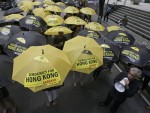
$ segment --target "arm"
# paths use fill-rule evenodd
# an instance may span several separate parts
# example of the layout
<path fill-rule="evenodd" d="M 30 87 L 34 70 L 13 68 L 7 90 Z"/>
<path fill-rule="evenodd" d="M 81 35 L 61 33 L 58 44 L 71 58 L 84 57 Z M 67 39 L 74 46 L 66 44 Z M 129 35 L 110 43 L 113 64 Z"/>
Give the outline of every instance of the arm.
<path fill-rule="evenodd" d="M 129 89 L 126 89 L 126 93 L 127 97 L 131 97 L 135 95 L 140 89 L 140 85 L 138 81 L 136 80 L 137 81 L 133 81 L 135 82 L 131 84 L 133 85 L 129 85 Z"/>

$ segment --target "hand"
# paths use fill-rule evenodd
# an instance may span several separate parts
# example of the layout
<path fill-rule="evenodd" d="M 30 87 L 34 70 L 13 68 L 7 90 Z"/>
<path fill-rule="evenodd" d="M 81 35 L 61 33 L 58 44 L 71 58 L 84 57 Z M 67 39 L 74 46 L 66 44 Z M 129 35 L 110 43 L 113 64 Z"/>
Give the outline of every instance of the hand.
<path fill-rule="evenodd" d="M 127 79 L 123 79 L 125 83 L 125 85 L 128 85 L 129 84 L 129 80 Z"/>

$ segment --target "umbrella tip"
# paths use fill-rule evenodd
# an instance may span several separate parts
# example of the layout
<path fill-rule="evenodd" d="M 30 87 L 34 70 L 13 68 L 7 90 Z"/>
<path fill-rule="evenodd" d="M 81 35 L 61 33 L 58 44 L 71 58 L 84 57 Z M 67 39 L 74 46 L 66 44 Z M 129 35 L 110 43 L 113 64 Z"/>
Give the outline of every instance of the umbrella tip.
<path fill-rule="evenodd" d="M 42 48 L 42 54 L 44 54 L 44 50 Z"/>

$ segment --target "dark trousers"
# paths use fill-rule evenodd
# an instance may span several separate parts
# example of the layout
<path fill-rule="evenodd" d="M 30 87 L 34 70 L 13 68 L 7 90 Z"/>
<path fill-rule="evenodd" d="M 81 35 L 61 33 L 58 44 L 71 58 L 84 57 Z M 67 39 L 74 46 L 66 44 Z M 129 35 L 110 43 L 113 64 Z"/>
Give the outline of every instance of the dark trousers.
<path fill-rule="evenodd" d="M 111 102 L 113 101 L 113 103 L 111 107 L 110 108 L 110 112 L 108 113 L 116 113 L 117 110 L 121 104 L 125 102 L 126 98 L 121 98 L 114 96 L 113 92 L 111 91 L 110 91 L 107 96 L 104 102 L 105 104 L 106 105 L 107 105 Z"/>
<path fill-rule="evenodd" d="M 105 18 L 108 23 L 109 14 L 111 13 L 106 13 L 104 16 L 104 20 L 105 22 Z"/>
<path fill-rule="evenodd" d="M 150 80 L 150 77 L 146 76 L 144 76 L 144 80 L 142 86 L 141 90 L 142 89 L 143 90 L 147 87 Z"/>

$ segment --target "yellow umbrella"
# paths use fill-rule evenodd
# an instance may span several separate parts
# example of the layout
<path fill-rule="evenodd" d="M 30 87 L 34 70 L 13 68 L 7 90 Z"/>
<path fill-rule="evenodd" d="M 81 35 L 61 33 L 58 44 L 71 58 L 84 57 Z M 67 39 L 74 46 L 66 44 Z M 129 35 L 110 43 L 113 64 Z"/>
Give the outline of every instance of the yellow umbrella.
<path fill-rule="evenodd" d="M 60 6 L 64 6 L 66 5 L 62 2 L 58 2 L 54 4 L 56 4 L 56 5 Z"/>
<path fill-rule="evenodd" d="M 108 32 L 119 30 L 123 30 L 121 27 L 117 26 L 109 26 L 111 27 L 107 27 Z"/>
<path fill-rule="evenodd" d="M 39 5 L 43 3 L 39 1 L 34 1 L 36 2 L 32 2 L 32 5 L 36 5 L 34 6 Z"/>
<path fill-rule="evenodd" d="M 76 36 L 78 37 L 75 37 L 65 42 L 65 44 L 63 50 L 64 51 L 66 52 L 70 61 L 72 66 L 71 70 L 80 72 L 89 74 L 97 68 L 103 64 L 103 50 L 95 40 L 91 38 L 80 36 Z"/>
<path fill-rule="evenodd" d="M 33 13 L 34 15 L 39 16 L 43 18 L 51 14 L 49 11 L 44 11 L 44 9 L 42 8 L 35 8 L 33 11 Z"/>
<path fill-rule="evenodd" d="M 95 31 L 104 31 L 105 30 L 104 26 L 96 22 L 91 22 L 87 24 L 84 26 L 88 29 Z"/>
<path fill-rule="evenodd" d="M 68 13 L 73 13 L 71 14 L 75 13 L 79 13 L 79 11 L 76 7 L 72 6 L 69 6 L 63 10 L 63 12 Z"/>
<path fill-rule="evenodd" d="M 31 1 L 22 1 L 18 3 L 18 6 L 23 10 L 26 12 L 29 12 L 27 11 L 32 10 L 33 5 Z"/>
<path fill-rule="evenodd" d="M 53 5 L 51 5 L 45 8 L 45 10 L 49 11 L 58 12 L 62 12 L 62 9 L 60 7 Z"/>
<path fill-rule="evenodd" d="M 68 17 L 64 22 L 66 24 L 80 25 L 85 25 L 87 23 L 82 19 L 81 18 L 74 16 L 70 16 L 72 17 Z"/>
<path fill-rule="evenodd" d="M 96 14 L 95 10 L 89 7 L 86 7 L 81 9 L 80 8 L 80 12 L 84 14 L 91 15 L 95 15 Z"/>
<path fill-rule="evenodd" d="M 50 0 L 44 0 L 43 3 L 45 4 L 52 5 L 56 3 Z"/>
<path fill-rule="evenodd" d="M 57 15 L 49 15 L 44 18 L 44 19 L 48 26 L 54 26 L 61 25 L 62 24 L 64 20 L 61 16 Z"/>
<path fill-rule="evenodd" d="M 46 46 L 33 46 L 28 49 L 22 54 L 14 59 L 13 74 L 12 79 L 24 85 L 24 87 L 28 87 L 30 89 L 34 92 L 45 89 L 46 88 L 62 85 L 67 75 L 70 70 L 71 66 L 67 56 L 64 52 L 54 47 L 49 45 L 44 45 Z"/>
<path fill-rule="evenodd" d="M 4 17 L 3 19 L 7 21 L 14 19 L 14 20 L 18 21 L 24 17 L 25 16 L 23 16 L 19 14 L 11 14 L 9 15 Z"/>
<path fill-rule="evenodd" d="M 53 27 L 47 30 L 44 34 L 49 35 L 58 35 L 59 32 L 63 32 L 65 34 L 73 33 L 71 32 L 73 31 L 69 29 L 69 28 L 61 26 L 55 26 L 57 27 Z"/>

